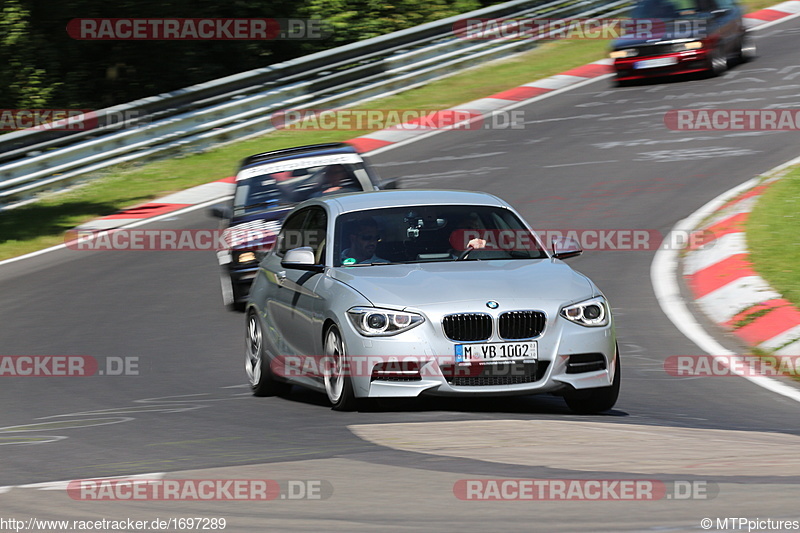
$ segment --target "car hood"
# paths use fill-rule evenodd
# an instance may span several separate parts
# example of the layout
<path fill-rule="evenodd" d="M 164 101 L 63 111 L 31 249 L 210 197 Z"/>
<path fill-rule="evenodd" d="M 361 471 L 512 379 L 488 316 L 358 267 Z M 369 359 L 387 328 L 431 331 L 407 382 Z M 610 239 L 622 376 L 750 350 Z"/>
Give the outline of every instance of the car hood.
<path fill-rule="evenodd" d="M 331 276 L 355 289 L 376 306 L 400 309 L 407 307 L 420 309 L 445 303 L 478 301 L 482 307 L 489 299 L 510 305 L 529 305 L 532 300 L 543 302 L 547 301 L 570 302 L 588 298 L 597 293 L 597 289 L 588 279 L 560 261 L 540 260 L 475 261 L 345 267 L 331 269 Z"/>

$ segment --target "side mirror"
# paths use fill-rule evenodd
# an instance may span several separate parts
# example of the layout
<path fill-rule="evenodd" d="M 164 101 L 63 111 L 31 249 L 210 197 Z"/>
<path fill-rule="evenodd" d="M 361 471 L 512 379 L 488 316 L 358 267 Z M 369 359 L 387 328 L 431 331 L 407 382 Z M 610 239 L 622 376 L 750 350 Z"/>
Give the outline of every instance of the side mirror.
<path fill-rule="evenodd" d="M 395 178 L 381 183 L 381 189 L 385 190 L 400 189 L 401 182 L 401 178 Z"/>
<path fill-rule="evenodd" d="M 231 211 L 228 207 L 220 205 L 216 205 L 209 207 L 208 212 L 209 216 L 216 218 L 227 219 L 231 219 Z"/>
<path fill-rule="evenodd" d="M 324 268 L 324 265 L 315 263 L 315 256 L 311 247 L 302 247 L 293 249 L 287 251 L 281 263 L 284 268 L 289 268 L 317 272 L 322 272 Z"/>
<path fill-rule="evenodd" d="M 558 259 L 564 259 L 581 255 L 583 251 L 578 242 L 571 238 L 563 237 L 554 237 L 552 240 L 552 246 L 553 256 Z"/>

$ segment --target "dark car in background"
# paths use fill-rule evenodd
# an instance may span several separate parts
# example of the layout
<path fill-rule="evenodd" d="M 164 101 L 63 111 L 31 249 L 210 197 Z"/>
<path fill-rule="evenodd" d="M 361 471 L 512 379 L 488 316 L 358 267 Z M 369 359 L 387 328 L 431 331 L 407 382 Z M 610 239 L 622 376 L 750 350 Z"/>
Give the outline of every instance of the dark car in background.
<path fill-rule="evenodd" d="M 617 84 L 648 78 L 700 72 L 707 72 L 712 75 L 720 75 L 727 69 L 730 61 L 745 62 L 755 57 L 755 46 L 744 25 L 742 9 L 735 0 L 640 0 L 633 9 L 632 18 L 638 21 L 647 21 L 652 24 L 653 33 L 629 35 L 615 41 L 609 56 L 613 59 Z"/>
<path fill-rule="evenodd" d="M 228 205 L 219 205 L 211 208 L 211 215 L 222 219 L 226 249 L 218 251 L 218 259 L 222 269 L 221 282 L 224 303 L 234 309 L 243 310 L 260 261 L 273 244 L 285 217 L 297 203 L 318 196 L 349 192 L 379 190 L 381 186 L 379 177 L 350 144 L 330 143 L 284 149 L 253 155 L 243 160 L 236 175 L 234 197 Z M 382 188 L 396 188 L 397 181 L 385 184 Z"/>

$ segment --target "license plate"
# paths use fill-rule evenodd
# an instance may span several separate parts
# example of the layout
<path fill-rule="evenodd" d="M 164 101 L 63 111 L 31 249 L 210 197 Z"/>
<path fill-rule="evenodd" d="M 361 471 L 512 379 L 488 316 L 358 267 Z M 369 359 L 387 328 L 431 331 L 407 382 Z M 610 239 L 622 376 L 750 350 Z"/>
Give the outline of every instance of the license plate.
<path fill-rule="evenodd" d="M 537 345 L 537 341 L 529 341 L 525 342 L 495 343 L 469 344 L 455 345 L 455 357 L 456 363 L 476 361 L 481 362 L 497 362 L 531 360 L 536 360 L 538 356 Z"/>
<path fill-rule="evenodd" d="M 635 62 L 633 66 L 635 70 L 636 69 L 640 69 L 655 68 L 673 65 L 678 63 L 676 57 L 666 57 L 640 61 Z"/>

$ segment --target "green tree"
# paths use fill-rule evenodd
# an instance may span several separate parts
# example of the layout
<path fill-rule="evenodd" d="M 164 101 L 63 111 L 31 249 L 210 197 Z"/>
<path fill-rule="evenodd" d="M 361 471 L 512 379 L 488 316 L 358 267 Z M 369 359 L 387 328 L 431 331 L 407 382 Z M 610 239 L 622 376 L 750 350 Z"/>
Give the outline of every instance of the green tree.
<path fill-rule="evenodd" d="M 92 0 L 0 0 L 0 108 L 37 107 L 96 109 L 176 90 L 229 75 L 270 65 L 343 44 L 387 33 L 475 9 L 488 0 L 431 0 L 421 3 L 416 0 L 233 0 L 227 3 L 214 0 Z M 92 18 L 162 18 L 323 18 L 334 31 L 332 37 L 320 40 L 208 41 L 74 40 L 65 30 L 70 20 Z"/>
<path fill-rule="evenodd" d="M 309 18 L 325 19 L 333 28 L 332 42 L 338 45 L 357 41 L 412 27 L 417 25 L 481 8 L 481 2 L 477 0 L 429 0 L 423 3 L 416 0 L 309 0 L 304 11 Z"/>
<path fill-rule="evenodd" d="M 37 64 L 40 59 L 37 50 L 40 44 L 31 32 L 31 13 L 19 0 L 4 0 L 0 12 L 0 81 L 0 106 L 7 108 L 40 108 L 49 106 L 53 94 L 59 87 L 59 83 L 48 83 L 47 71 Z"/>

